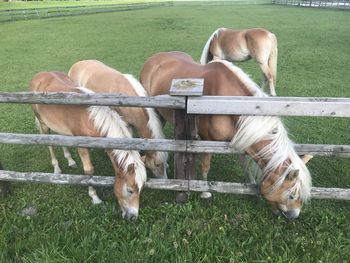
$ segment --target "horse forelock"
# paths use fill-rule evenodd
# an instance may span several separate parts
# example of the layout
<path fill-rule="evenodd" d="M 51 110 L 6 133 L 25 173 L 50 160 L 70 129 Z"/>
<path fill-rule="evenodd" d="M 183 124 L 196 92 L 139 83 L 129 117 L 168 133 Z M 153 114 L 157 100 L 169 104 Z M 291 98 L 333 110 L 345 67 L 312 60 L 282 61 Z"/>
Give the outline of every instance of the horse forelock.
<path fill-rule="evenodd" d="M 157 114 L 153 108 L 145 108 L 146 111 L 148 116 L 148 121 L 147 126 L 151 132 L 152 138 L 159 139 L 164 139 L 165 137 L 163 131 L 161 122 Z M 139 81 L 135 79 L 132 75 L 128 74 L 124 74 L 124 75 L 130 83 L 133 88 L 138 96 L 142 96 L 143 97 L 148 96 L 147 92 Z M 163 152 L 157 151 L 156 154 L 156 158 L 164 164 L 167 160 L 168 156 L 167 152 Z"/>
<path fill-rule="evenodd" d="M 143 186 L 147 179 L 147 174 L 145 166 L 138 151 L 134 151 L 134 150 L 130 151 L 114 150 L 112 152 L 115 160 L 118 166 L 122 169 L 124 173 L 126 173 L 129 165 L 133 164 L 134 165 L 135 175 L 135 181 L 138 187 L 139 191 L 140 192 Z"/>

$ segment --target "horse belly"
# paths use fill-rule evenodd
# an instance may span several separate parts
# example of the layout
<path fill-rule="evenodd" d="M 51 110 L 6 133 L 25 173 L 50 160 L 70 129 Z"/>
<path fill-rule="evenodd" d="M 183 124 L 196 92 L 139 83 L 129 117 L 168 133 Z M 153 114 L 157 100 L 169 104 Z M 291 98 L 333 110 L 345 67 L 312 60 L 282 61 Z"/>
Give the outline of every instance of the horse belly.
<path fill-rule="evenodd" d="M 241 49 L 239 50 L 235 50 L 227 55 L 229 60 L 232 61 L 246 61 L 250 59 L 251 57 L 249 51 L 246 49 Z"/>

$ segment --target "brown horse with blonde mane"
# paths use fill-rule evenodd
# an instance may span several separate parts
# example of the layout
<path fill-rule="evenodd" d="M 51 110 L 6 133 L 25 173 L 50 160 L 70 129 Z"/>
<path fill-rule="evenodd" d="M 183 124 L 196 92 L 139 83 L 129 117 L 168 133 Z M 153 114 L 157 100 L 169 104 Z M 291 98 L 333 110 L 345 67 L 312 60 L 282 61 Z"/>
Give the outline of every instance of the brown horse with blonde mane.
<path fill-rule="evenodd" d="M 245 61 L 253 58 L 258 64 L 263 74 L 262 89 L 268 84 L 269 86 L 271 95 L 276 96 L 275 88 L 277 73 L 277 57 L 278 53 L 276 36 L 272 33 L 262 28 L 258 28 L 239 30 L 235 30 L 224 28 L 219 28 L 210 36 L 203 49 L 200 61 L 203 64 L 207 64 L 209 61 L 217 59 L 224 59 L 233 62 Z"/>
<path fill-rule="evenodd" d="M 267 116 L 208 115 L 199 115 L 197 119 L 198 134 L 202 140 L 229 141 L 231 147 L 252 157 L 261 169 L 262 173 L 259 184 L 260 192 L 271 204 L 275 213 L 281 213 L 290 218 L 298 218 L 302 204 L 309 199 L 311 190 L 311 178 L 305 163 L 313 156 L 305 156 L 301 159 L 297 154 L 284 126 L 279 117 Z M 206 65 L 197 64 L 188 54 L 174 51 L 158 53 L 149 58 L 143 66 L 141 73 L 141 82 L 151 96 L 169 94 L 172 79 L 183 78 L 204 78 L 203 94 L 209 96 L 267 96 L 241 69 L 224 60 L 218 60 Z M 209 170 L 211 155 L 206 153 L 202 155 L 201 168 L 203 177 L 206 181 Z M 160 114 L 169 122 L 173 122 L 173 110 L 159 109 Z"/>
<path fill-rule="evenodd" d="M 51 130 L 61 135 L 103 137 L 122 138 L 130 138 L 132 137 L 127 125 L 116 112 L 105 106 L 60 105 L 55 105 L 33 104 L 32 107 L 36 117 L 36 121 L 41 133 L 49 133 Z M 107 153 L 112 163 L 115 173 L 114 192 L 121 208 L 123 217 L 130 220 L 135 220 L 138 216 L 140 192 L 146 180 L 146 169 L 138 151 L 107 150 Z M 30 84 L 30 90 L 33 92 L 59 92 L 94 93 L 84 88 L 77 87 L 64 72 L 40 72 L 34 76 Z M 83 164 L 84 173 L 91 176 L 94 172 L 94 168 L 91 162 L 88 149 L 84 148 L 78 148 L 78 152 Z M 60 173 L 61 171 L 53 150 L 52 146 L 49 146 L 53 166 L 55 173 Z M 93 187 L 89 185 L 89 195 L 92 199 L 93 204 L 97 204 L 101 202 Z M 70 166 L 75 166 L 75 163 L 66 147 L 64 152 Z"/>
<path fill-rule="evenodd" d="M 116 93 L 131 96 L 147 96 L 147 93 L 138 80 L 136 80 L 131 74 L 123 74 L 99 61 L 95 60 L 85 60 L 75 63 L 70 69 L 68 75 L 76 85 L 84 87 L 97 93 Z M 161 123 L 156 112 L 153 108 L 129 107 L 113 107 L 114 110 L 120 114 L 127 123 L 136 129 L 140 137 L 145 138 L 163 139 L 164 137 Z M 146 167 L 152 171 L 157 178 L 167 178 L 166 170 L 167 164 L 167 152 L 151 151 L 145 151 L 145 161 Z"/>

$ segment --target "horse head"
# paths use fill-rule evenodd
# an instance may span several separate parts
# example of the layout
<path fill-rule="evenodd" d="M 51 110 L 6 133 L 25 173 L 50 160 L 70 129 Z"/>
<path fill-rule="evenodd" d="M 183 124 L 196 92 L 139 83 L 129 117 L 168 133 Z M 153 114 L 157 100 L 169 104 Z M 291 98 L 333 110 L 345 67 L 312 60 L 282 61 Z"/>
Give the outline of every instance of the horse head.
<path fill-rule="evenodd" d="M 269 174 L 264 176 L 260 184 L 260 192 L 265 199 L 272 205 L 272 210 L 275 215 L 283 215 L 289 219 L 294 219 L 298 217 L 303 203 L 306 202 L 310 195 L 310 189 L 305 183 L 306 176 L 304 175 L 305 171 L 304 167 L 294 168 L 293 162 L 289 159 L 287 163 L 289 163 L 289 167 L 280 167 Z M 304 155 L 301 159 L 304 165 L 314 156 L 311 155 Z"/>
<path fill-rule="evenodd" d="M 162 178 L 167 179 L 167 166 L 168 168 L 167 159 L 167 153 L 165 152 L 161 152 L 149 151 L 142 157 L 146 167 L 151 170 L 154 175 L 158 178 Z"/>
<path fill-rule="evenodd" d="M 114 193 L 118 201 L 120 207 L 122 211 L 122 217 L 128 220 L 133 221 L 137 220 L 139 209 L 139 203 L 141 191 L 144 184 L 146 180 L 146 170 L 141 158 L 138 152 L 134 151 L 129 152 L 127 155 L 117 156 L 123 151 L 117 151 L 115 150 L 111 153 L 109 153 L 109 157 L 111 158 L 115 171 Z M 131 155 L 135 155 L 137 159 L 133 159 Z"/>

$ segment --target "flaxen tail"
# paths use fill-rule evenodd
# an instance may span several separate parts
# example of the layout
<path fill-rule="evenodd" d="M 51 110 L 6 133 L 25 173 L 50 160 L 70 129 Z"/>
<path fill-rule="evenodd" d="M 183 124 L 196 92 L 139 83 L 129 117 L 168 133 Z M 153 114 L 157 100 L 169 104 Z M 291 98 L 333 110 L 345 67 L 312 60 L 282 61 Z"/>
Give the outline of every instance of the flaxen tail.
<path fill-rule="evenodd" d="M 203 49 L 200 60 L 200 62 L 203 66 L 213 59 L 213 57 L 209 50 L 210 48 L 211 43 L 214 37 L 217 37 L 219 34 L 220 33 L 226 29 L 224 28 L 218 28 L 218 29 L 214 31 L 207 41 Z"/>
<path fill-rule="evenodd" d="M 277 61 L 278 53 L 277 40 L 276 36 L 272 33 L 270 33 L 269 36 L 270 40 L 271 38 L 272 46 L 271 51 L 268 63 L 269 68 L 273 78 L 274 84 L 274 86 L 276 86 L 277 70 Z"/>

